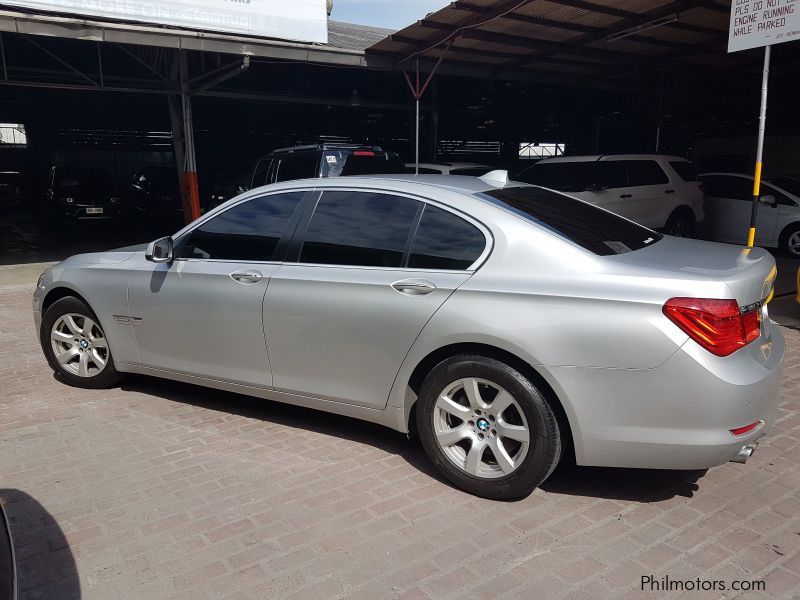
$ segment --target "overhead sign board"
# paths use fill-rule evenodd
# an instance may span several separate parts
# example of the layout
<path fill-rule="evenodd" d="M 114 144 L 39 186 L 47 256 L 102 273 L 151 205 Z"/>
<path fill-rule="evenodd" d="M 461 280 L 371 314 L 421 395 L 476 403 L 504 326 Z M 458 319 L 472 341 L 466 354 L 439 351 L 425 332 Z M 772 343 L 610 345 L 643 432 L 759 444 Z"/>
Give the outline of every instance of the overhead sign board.
<path fill-rule="evenodd" d="M 2 4 L 55 13 L 170 26 L 203 31 L 211 31 L 305 42 L 328 43 L 326 0 L 161 0 L 157 1 L 137 0 L 2 0 Z"/>
<path fill-rule="evenodd" d="M 729 35 L 728 52 L 732 52 L 781 43 L 800 39 L 800 0 L 732 0 Z"/>

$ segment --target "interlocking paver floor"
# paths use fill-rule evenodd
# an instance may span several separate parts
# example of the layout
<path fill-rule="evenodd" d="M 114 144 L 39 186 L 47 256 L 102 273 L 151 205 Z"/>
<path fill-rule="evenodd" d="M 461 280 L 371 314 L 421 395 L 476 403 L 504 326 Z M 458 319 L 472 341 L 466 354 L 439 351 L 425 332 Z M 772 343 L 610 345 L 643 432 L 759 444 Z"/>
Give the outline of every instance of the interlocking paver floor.
<path fill-rule="evenodd" d="M 642 575 L 679 580 L 766 581 L 766 592 L 744 594 L 729 590 L 689 595 L 698 598 L 743 597 L 800 597 L 800 332 L 785 329 L 789 349 L 781 389 L 781 409 L 775 429 L 747 465 L 730 464 L 704 473 L 666 472 L 584 468 L 562 470 L 523 502 L 501 503 L 474 498 L 446 485 L 433 474 L 418 444 L 397 433 L 372 425 L 307 410 L 176 383 L 131 376 L 119 388 L 101 391 L 74 390 L 55 381 L 38 348 L 30 313 L 30 285 L 0 287 L 0 490 L 14 529 L 22 599 L 299 598 L 665 598 L 667 593 L 640 591 Z"/>

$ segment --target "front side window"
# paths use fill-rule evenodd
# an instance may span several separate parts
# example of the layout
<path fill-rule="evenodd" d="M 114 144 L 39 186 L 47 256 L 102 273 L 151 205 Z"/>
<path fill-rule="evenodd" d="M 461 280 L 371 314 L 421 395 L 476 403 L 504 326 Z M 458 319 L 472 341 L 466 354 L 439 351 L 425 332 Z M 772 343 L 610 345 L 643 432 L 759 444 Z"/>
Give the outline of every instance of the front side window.
<path fill-rule="evenodd" d="M 319 176 L 319 163 L 320 157 L 316 153 L 312 154 L 301 154 L 285 157 L 280 159 L 276 180 L 278 182 L 297 180 L 301 179 L 316 178 Z"/>
<path fill-rule="evenodd" d="M 237 261 L 271 261 L 279 241 L 284 234 L 291 218 L 306 193 L 301 191 L 270 195 L 253 199 L 237 205 L 215 216 L 190 232 L 188 236 L 180 242 L 175 252 L 177 258 L 190 258 Z"/>
<path fill-rule="evenodd" d="M 641 186 L 660 185 L 669 183 L 669 178 L 657 162 L 652 160 L 629 160 L 625 162 L 628 172 L 629 186 Z"/>
<path fill-rule="evenodd" d="M 707 197 L 712 197 L 748 201 L 752 201 L 753 197 L 753 184 L 752 180 L 740 177 L 723 175 L 714 175 L 710 176 L 704 176 L 702 179 Z"/>
<path fill-rule="evenodd" d="M 535 187 L 512 187 L 480 193 L 479 197 L 495 205 L 510 211 L 596 254 L 603 256 L 621 254 L 650 246 L 662 239 L 662 235 L 595 206 L 565 195 Z"/>
<path fill-rule="evenodd" d="M 426 205 L 412 245 L 408 264 L 409 268 L 453 270 L 465 270 L 477 261 L 485 249 L 486 239 L 479 229 L 456 215 L 431 205 Z"/>
<path fill-rule="evenodd" d="M 625 163 L 621 161 L 601 161 L 588 164 L 593 165 L 593 172 L 590 178 L 590 183 L 599 189 L 617 189 L 629 186 Z"/>
<path fill-rule="evenodd" d="M 300 256 L 300 263 L 381 267 L 400 267 L 420 203 L 408 198 L 373 192 L 331 191 L 322 194 L 308 227 Z"/>

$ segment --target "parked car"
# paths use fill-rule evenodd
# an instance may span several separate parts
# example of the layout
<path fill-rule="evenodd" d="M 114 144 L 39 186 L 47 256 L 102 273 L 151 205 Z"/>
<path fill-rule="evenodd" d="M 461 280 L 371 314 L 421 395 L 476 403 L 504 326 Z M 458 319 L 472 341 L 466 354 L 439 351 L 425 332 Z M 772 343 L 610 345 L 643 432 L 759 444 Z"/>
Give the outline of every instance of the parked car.
<path fill-rule="evenodd" d="M 124 208 L 121 197 L 116 193 L 114 184 L 109 174 L 99 168 L 53 166 L 50 171 L 45 193 L 47 208 L 51 217 L 58 219 L 91 220 L 111 219 L 123 216 Z"/>
<path fill-rule="evenodd" d="M 679 237 L 692 237 L 698 224 L 704 219 L 703 192 L 699 179 L 692 163 L 681 157 L 656 155 L 602 155 L 547 158 L 516 174 L 515 179 L 567 193 L 572 196 L 599 206 L 648 227 Z"/>
<path fill-rule="evenodd" d="M 174 167 L 152 167 L 135 172 L 129 191 L 127 199 L 128 210 L 132 215 L 136 215 L 159 221 L 181 224 L 185 222 L 181 203 L 178 173 Z"/>
<path fill-rule="evenodd" d="M 17 600 L 18 596 L 18 585 L 14 545 L 11 533 L 10 523 L 3 504 L 3 498 L 0 496 L 0 600 Z"/>
<path fill-rule="evenodd" d="M 230 171 L 220 171 L 215 176 L 212 184 L 210 198 L 204 205 L 204 210 L 210 210 L 220 205 L 226 201 L 250 189 L 253 174 L 252 170 L 245 173 L 234 173 Z"/>
<path fill-rule="evenodd" d="M 746 244 L 751 220 L 754 181 L 752 176 L 732 173 L 707 173 L 700 175 L 706 191 L 707 222 L 705 226 L 707 236 L 713 240 L 738 244 Z M 779 248 L 791 256 L 800 257 L 800 195 L 791 192 L 785 187 L 787 183 L 791 186 L 791 181 L 784 178 L 764 179 L 761 186 L 756 229 L 756 244 L 764 247 Z"/>
<path fill-rule="evenodd" d="M 379 174 L 398 174 L 407 172 L 403 163 L 396 153 L 383 151 L 380 147 L 372 147 L 348 144 L 318 144 L 280 149 L 257 161 L 250 182 L 249 189 L 278 182 L 317 177 L 323 178 L 356 175 Z"/>
<path fill-rule="evenodd" d="M 23 177 L 21 173 L 17 171 L 0 171 L 0 208 L 7 209 L 20 206 L 23 201 L 22 189 L 23 185 Z"/>
<path fill-rule="evenodd" d="M 113 387 L 128 372 L 184 381 L 364 419 L 404 432 L 415 428 L 430 459 L 443 476 L 466 491 L 490 498 L 517 498 L 527 494 L 548 477 L 566 452 L 583 465 L 700 470 L 730 461 L 745 462 L 773 421 L 785 339 L 769 319 L 765 300 L 772 293 L 775 260 L 758 247 L 745 256 L 733 246 L 667 237 L 592 205 L 551 190 L 508 182 L 506 173 L 493 172 L 483 177 L 406 176 L 300 180 L 259 188 L 230 201 L 178 232 L 141 248 L 75 256 L 47 270 L 37 283 L 32 310 L 44 353 L 60 381 L 83 388 Z"/>
<path fill-rule="evenodd" d="M 491 172 L 494 168 L 490 166 L 476 163 L 443 162 L 441 163 L 420 163 L 419 168 L 419 174 L 434 174 L 451 175 L 474 176 L 479 177 Z M 407 172 L 412 173 L 416 173 L 416 163 L 406 163 Z"/>

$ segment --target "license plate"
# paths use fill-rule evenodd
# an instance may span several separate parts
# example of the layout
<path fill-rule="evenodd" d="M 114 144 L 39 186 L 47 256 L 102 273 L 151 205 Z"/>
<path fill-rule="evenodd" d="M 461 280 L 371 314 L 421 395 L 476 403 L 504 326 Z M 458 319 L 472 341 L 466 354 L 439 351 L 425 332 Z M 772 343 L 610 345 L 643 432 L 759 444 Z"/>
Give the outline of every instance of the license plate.
<path fill-rule="evenodd" d="M 90 208 L 86 208 L 86 214 L 103 214 L 104 210 L 102 207 L 88 207 Z"/>

